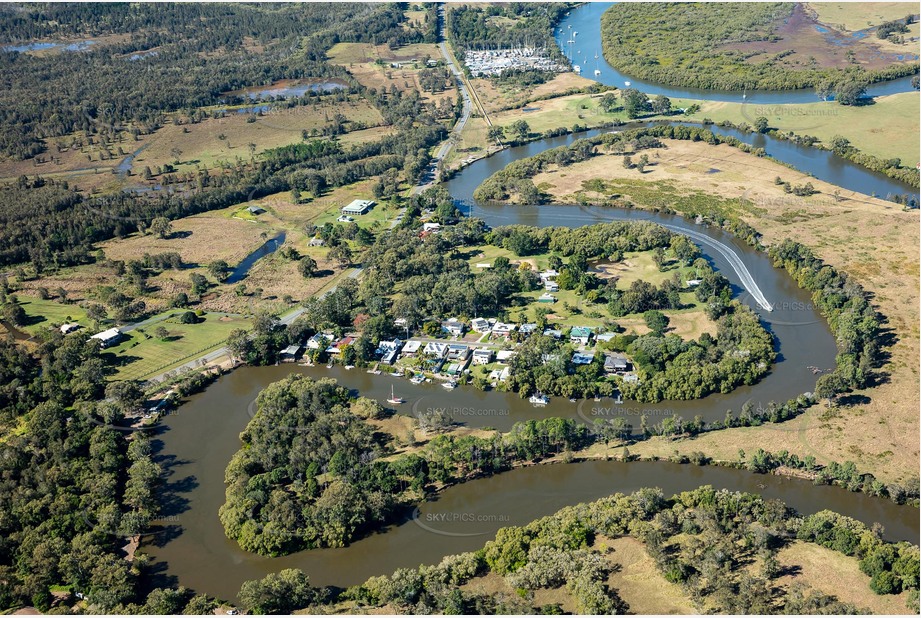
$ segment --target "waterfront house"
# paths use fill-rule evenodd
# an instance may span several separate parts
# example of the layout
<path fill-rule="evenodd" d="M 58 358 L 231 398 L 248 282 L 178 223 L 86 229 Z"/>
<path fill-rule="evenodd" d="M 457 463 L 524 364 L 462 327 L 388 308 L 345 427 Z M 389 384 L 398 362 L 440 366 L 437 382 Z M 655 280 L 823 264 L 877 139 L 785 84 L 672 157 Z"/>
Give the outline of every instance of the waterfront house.
<path fill-rule="evenodd" d="M 510 370 L 509 367 L 505 367 L 501 370 L 492 370 L 488 376 L 490 381 L 497 381 L 502 382 L 506 381 L 510 374 Z"/>
<path fill-rule="evenodd" d="M 316 333 L 307 341 L 307 348 L 312 349 L 325 349 L 332 338 L 331 334 L 321 333 Z"/>
<path fill-rule="evenodd" d="M 391 365 L 395 362 L 403 346 L 403 342 L 397 338 L 391 341 L 384 340 L 380 341 L 376 350 L 376 354 L 380 356 L 383 363 Z"/>
<path fill-rule="evenodd" d="M 492 359 L 493 355 L 492 351 L 488 349 L 484 348 L 480 348 L 473 351 L 472 360 L 473 365 L 484 365 L 490 363 Z"/>
<path fill-rule="evenodd" d="M 352 344 L 358 338 L 348 335 L 343 337 L 337 341 L 332 345 L 326 349 L 326 352 L 330 354 L 340 354 L 343 349 L 348 346 Z"/>
<path fill-rule="evenodd" d="M 403 346 L 401 352 L 402 352 L 401 357 L 410 357 L 415 355 L 420 349 L 422 345 L 422 342 L 417 340 L 408 340 Z"/>
<path fill-rule="evenodd" d="M 447 356 L 448 360 L 461 361 L 466 361 L 470 353 L 468 346 L 461 344 L 448 344 L 447 349 Z"/>
<path fill-rule="evenodd" d="M 292 344 L 281 351 L 279 357 L 282 362 L 295 362 L 300 356 L 303 348 L 304 347 L 298 344 Z"/>
<path fill-rule="evenodd" d="M 511 357 L 517 353 L 510 350 L 499 350 L 496 354 L 496 361 L 504 364 L 507 364 Z"/>

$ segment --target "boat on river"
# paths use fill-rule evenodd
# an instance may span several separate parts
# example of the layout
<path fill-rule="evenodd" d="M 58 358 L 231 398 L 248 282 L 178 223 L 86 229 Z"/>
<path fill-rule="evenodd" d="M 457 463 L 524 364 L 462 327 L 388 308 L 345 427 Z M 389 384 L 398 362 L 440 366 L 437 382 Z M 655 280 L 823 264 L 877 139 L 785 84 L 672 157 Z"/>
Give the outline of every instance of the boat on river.
<path fill-rule="evenodd" d="M 405 403 L 405 399 L 401 397 L 397 397 L 394 392 L 394 388 L 392 385 L 391 390 L 391 397 L 387 399 L 387 402 L 394 405 L 397 405 Z"/>
<path fill-rule="evenodd" d="M 410 380 L 411 384 L 417 385 L 422 384 L 425 380 L 425 378 L 423 374 L 415 374 Z"/>
<path fill-rule="evenodd" d="M 458 385 L 456 381 L 452 380 L 442 383 L 442 387 L 447 390 L 451 390 L 456 389 Z"/>
<path fill-rule="evenodd" d="M 529 398 L 530 403 L 536 406 L 546 406 L 549 402 L 549 398 L 541 393 L 536 393 Z"/>

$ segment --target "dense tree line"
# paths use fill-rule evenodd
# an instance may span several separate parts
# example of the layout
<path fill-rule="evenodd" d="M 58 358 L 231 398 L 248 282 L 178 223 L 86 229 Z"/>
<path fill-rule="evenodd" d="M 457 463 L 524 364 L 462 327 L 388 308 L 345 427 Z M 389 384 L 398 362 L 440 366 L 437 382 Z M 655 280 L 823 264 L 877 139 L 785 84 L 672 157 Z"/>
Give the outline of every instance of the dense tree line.
<path fill-rule="evenodd" d="M 136 413 L 145 400 L 139 385 L 129 381 L 105 386 L 106 365 L 99 355 L 98 344 L 79 332 L 65 337 L 55 329 L 42 333 L 34 356 L 6 340 L 0 341 L 0 371 L 3 387 L 0 391 L 0 412 L 4 437 L 0 445 L 0 510 L 9 515 L 0 520 L 0 608 L 32 605 L 45 612 L 52 606 L 51 586 L 61 586 L 85 596 L 91 611 L 114 612 L 135 599 L 135 587 L 143 560 L 127 561 L 121 549 L 126 537 L 143 532 L 159 509 L 156 491 L 162 472 L 153 458 L 151 441 L 143 431 L 127 432 L 115 428 L 127 413 Z"/>
<path fill-rule="evenodd" d="M 334 592 L 311 587 L 305 574 L 291 569 L 243 585 L 240 596 L 247 610 L 262 613 L 289 613 L 298 608 L 320 614 L 335 606 L 359 612 L 383 607 L 400 614 L 527 613 L 553 614 L 561 612 L 559 604 L 539 605 L 534 601 L 537 591 L 564 590 L 579 612 L 589 614 L 627 613 L 630 609 L 615 589 L 608 587 L 608 575 L 619 568 L 617 553 L 611 554 L 596 539 L 628 536 L 640 540 L 663 578 L 680 585 L 698 609 L 720 613 L 801 614 L 853 614 L 867 611 L 802 584 L 778 585 L 776 580 L 784 574 L 777 552 L 795 542 L 813 543 L 859 559 L 860 569 L 872 577 L 870 588 L 879 595 L 909 590 L 908 609 L 918 611 L 918 548 L 908 543 L 887 543 L 864 524 L 827 510 L 803 518 L 780 501 L 705 486 L 667 498 L 660 489 L 644 488 L 629 495 L 617 494 L 593 502 L 569 507 L 523 526 L 499 529 L 494 539 L 477 551 L 444 557 L 439 564 L 398 570 L 390 575 L 372 577 L 360 585 Z M 486 594 L 474 583 L 485 576 L 502 578 L 517 594 Z"/>
<path fill-rule="evenodd" d="M 838 351 L 835 371 L 820 377 L 816 386 L 816 397 L 832 399 L 835 395 L 851 389 L 863 388 L 872 385 L 879 377 L 877 369 L 880 358 L 880 330 L 882 319 L 871 303 L 869 294 L 846 273 L 840 272 L 820 259 L 807 247 L 789 239 L 785 240 L 769 248 L 769 253 L 776 266 L 785 268 L 801 287 L 811 291 L 813 302 L 827 319 L 836 338 Z"/>
<path fill-rule="evenodd" d="M 784 90 L 814 87 L 822 83 L 830 83 L 832 91 L 850 89 L 852 84 L 866 84 L 919 73 L 918 62 L 893 64 L 882 69 L 868 70 L 855 64 L 843 69 L 827 69 L 816 66 L 796 67 L 785 62 L 785 51 L 771 55 L 765 59 L 751 60 L 764 52 L 756 44 L 777 42 L 781 38 L 775 31 L 775 24 L 792 14 L 794 3 L 771 2 L 752 5 L 741 3 L 675 5 L 619 4 L 608 9 L 602 17 L 602 45 L 606 60 L 615 68 L 636 78 L 677 86 L 724 90 Z M 744 49 L 733 49 L 731 45 L 740 45 Z"/>
<path fill-rule="evenodd" d="M 873 474 L 860 471 L 852 461 L 841 463 L 834 460 L 823 466 L 817 464 L 814 456 L 800 457 L 785 450 L 774 453 L 759 448 L 756 452 L 747 454 L 740 450 L 740 465 L 749 470 L 759 473 L 767 473 L 782 467 L 803 471 L 812 476 L 814 484 L 838 485 L 850 491 L 859 491 L 875 497 L 887 497 L 897 504 L 916 504 L 919 496 L 918 476 L 911 477 L 904 483 L 884 483 L 875 478 Z M 752 411 L 749 405 L 749 410 L 743 409 L 743 415 Z"/>

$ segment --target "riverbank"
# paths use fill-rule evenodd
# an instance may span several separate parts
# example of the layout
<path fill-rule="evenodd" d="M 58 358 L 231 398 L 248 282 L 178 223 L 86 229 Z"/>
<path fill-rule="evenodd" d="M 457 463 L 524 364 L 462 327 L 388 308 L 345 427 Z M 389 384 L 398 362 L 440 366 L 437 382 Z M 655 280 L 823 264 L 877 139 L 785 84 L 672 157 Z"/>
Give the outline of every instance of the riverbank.
<path fill-rule="evenodd" d="M 346 548 L 315 550 L 273 559 L 246 554 L 225 538 L 215 514 L 224 500 L 223 471 L 238 446 L 238 434 L 251 418 L 246 403 L 253 400 L 265 384 L 301 368 L 289 364 L 281 367 L 243 368 L 222 377 L 204 392 L 194 396 L 177 413 L 167 416 L 159 436 L 163 446 L 158 456 L 167 468 L 167 511 L 163 515 L 182 527 L 182 535 L 172 536 L 170 526 L 153 530 L 144 551 L 150 554 L 158 572 L 176 577 L 178 583 L 232 599 L 241 582 L 294 566 L 306 571 L 315 585 L 348 585 L 364 581 L 367 577 L 422 563 L 437 563 L 444 555 L 475 549 L 499 527 L 523 524 L 567 506 L 619 491 L 629 491 L 648 486 L 660 486 L 668 495 L 708 483 L 718 487 L 751 491 L 772 498 L 782 498 L 803 513 L 830 508 L 869 522 L 882 520 L 888 533 L 894 533 L 905 522 L 917 522 L 917 511 L 887 501 L 782 476 L 758 475 L 728 467 L 683 465 L 660 461 L 606 462 L 600 457 L 569 465 L 524 466 L 504 473 L 453 486 L 439 493 L 435 501 L 420 504 L 418 517 L 425 521 L 452 513 L 471 513 L 482 517 L 509 514 L 503 522 L 492 516 L 480 530 L 474 521 L 449 520 L 448 535 L 436 535 L 416 525 L 412 516 L 383 532 L 364 537 Z M 369 374 L 353 370 L 350 375 L 367 379 Z M 467 400 L 470 407 L 493 404 Z M 216 564 L 226 565 L 218 574 L 212 566 Z M 265 377 L 254 382 L 256 374 Z"/>
<path fill-rule="evenodd" d="M 920 242 L 917 211 L 905 212 L 891 203 L 854 192 L 842 192 L 837 187 L 725 145 L 711 146 L 700 142 L 668 141 L 645 174 L 623 169 L 616 155 L 601 156 L 558 170 L 549 170 L 533 180 L 556 201 L 572 203 L 580 194 L 597 199 L 598 194 L 585 190 L 585 183 L 603 176 L 638 207 L 655 206 L 664 195 L 680 201 L 679 194 L 697 191 L 700 196 L 728 197 L 746 200 L 727 213 L 758 229 L 764 245 L 773 245 L 788 237 L 813 249 L 826 262 L 855 277 L 872 295 L 896 336 L 887 362 L 880 368 L 887 377 L 874 388 L 853 392 L 832 411 L 819 407 L 808 412 L 808 424 L 795 431 L 734 430 L 726 443 L 749 449 L 765 442 L 832 460 L 850 459 L 881 477 L 907 482 L 919 464 L 917 410 L 921 403 L 917 389 L 919 341 L 915 325 L 919 318 L 918 260 L 915 249 Z M 772 180 L 778 176 L 795 185 L 810 182 L 819 193 L 807 198 L 788 194 Z M 703 439 L 700 447 L 719 447 L 714 455 L 727 453 L 719 440 Z M 653 446 L 650 453 L 663 451 Z"/>

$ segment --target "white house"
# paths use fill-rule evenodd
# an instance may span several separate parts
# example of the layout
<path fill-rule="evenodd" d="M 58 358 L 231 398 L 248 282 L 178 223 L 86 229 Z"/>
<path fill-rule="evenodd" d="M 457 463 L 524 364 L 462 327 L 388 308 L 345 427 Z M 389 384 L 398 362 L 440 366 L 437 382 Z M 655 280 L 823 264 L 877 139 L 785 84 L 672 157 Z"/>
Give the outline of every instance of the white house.
<path fill-rule="evenodd" d="M 377 348 L 376 353 L 381 356 L 381 361 L 386 364 L 393 364 L 403 346 L 403 342 L 397 338 L 391 341 L 380 341 Z"/>
<path fill-rule="evenodd" d="M 473 354 L 472 363 L 475 365 L 484 365 L 490 363 L 492 359 L 493 355 L 492 351 L 486 348 L 482 348 L 474 350 Z"/>
<path fill-rule="evenodd" d="M 465 324 L 456 318 L 452 318 L 441 323 L 442 330 L 447 332 L 451 335 L 457 337 L 463 336 L 465 329 Z"/>
<path fill-rule="evenodd" d="M 357 199 L 341 209 L 341 213 L 344 215 L 363 215 L 372 209 L 376 202 L 369 200 L 363 200 Z"/>
<path fill-rule="evenodd" d="M 496 322 L 492 327 L 491 331 L 493 335 L 507 337 L 516 330 L 517 326 L 514 324 L 500 322 Z"/>
<path fill-rule="evenodd" d="M 439 358 L 444 358 L 448 350 L 448 344 L 440 342 L 430 342 L 425 345 L 422 353 Z"/>
<path fill-rule="evenodd" d="M 546 281 L 544 284 L 544 289 L 548 292 L 559 292 L 559 285 L 554 281 Z"/>
<path fill-rule="evenodd" d="M 106 348 L 118 342 L 122 337 L 121 331 L 117 328 L 111 328 L 91 336 L 90 339 L 96 340 L 100 342 L 102 348 Z"/>
<path fill-rule="evenodd" d="M 405 343 L 402 349 L 402 356 L 412 356 L 416 354 L 420 349 L 422 345 L 422 342 L 417 340 L 410 340 Z"/>
<path fill-rule="evenodd" d="M 486 333 L 490 331 L 490 327 L 489 323 L 486 319 L 482 318 L 475 318 L 471 321 L 471 325 L 474 331 L 480 333 Z"/>
<path fill-rule="evenodd" d="M 65 335 L 76 330 L 80 328 L 80 325 L 76 323 L 67 323 L 69 324 L 64 324 L 60 326 L 61 333 Z"/>
<path fill-rule="evenodd" d="M 508 350 L 501 350 L 496 353 L 496 360 L 501 363 L 507 363 L 510 359 L 510 358 L 516 354 L 514 351 Z"/>
<path fill-rule="evenodd" d="M 423 232 L 435 232 L 439 231 L 441 226 L 439 223 L 431 222 L 427 222 L 423 224 Z"/>
<path fill-rule="evenodd" d="M 510 374 L 510 370 L 509 367 L 504 367 L 501 371 L 497 369 L 490 372 L 489 377 L 490 380 L 503 382 L 506 381 Z"/>

